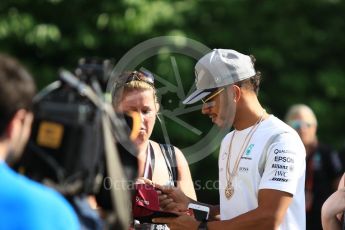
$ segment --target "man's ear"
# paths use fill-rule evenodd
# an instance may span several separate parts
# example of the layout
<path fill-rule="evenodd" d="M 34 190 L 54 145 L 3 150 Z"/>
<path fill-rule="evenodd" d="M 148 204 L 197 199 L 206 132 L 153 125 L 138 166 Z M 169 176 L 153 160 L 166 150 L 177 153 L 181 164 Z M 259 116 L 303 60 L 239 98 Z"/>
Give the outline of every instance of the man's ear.
<path fill-rule="evenodd" d="M 12 136 L 13 132 L 13 128 L 14 124 L 13 123 L 13 118 L 8 124 L 5 131 L 4 136 L 6 138 L 10 138 Z"/>
<path fill-rule="evenodd" d="M 235 85 L 232 86 L 233 90 L 234 102 L 237 103 L 241 98 L 241 92 L 242 94 L 241 89 L 239 86 Z"/>
<path fill-rule="evenodd" d="M 14 135 L 13 134 L 18 126 L 19 125 L 23 122 L 27 113 L 27 111 L 23 109 L 19 109 L 14 115 L 10 121 L 6 129 L 6 137 L 10 138 Z"/>

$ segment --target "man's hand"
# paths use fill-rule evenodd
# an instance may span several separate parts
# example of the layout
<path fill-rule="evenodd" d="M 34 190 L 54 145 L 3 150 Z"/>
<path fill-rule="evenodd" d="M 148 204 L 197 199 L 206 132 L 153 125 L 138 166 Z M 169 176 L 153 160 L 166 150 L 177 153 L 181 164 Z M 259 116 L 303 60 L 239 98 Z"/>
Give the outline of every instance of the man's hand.
<path fill-rule="evenodd" d="M 198 229 L 200 222 L 196 221 L 193 217 L 186 215 L 181 215 L 181 216 L 174 218 L 155 218 L 153 219 L 153 223 L 165 223 L 170 229 L 171 230 L 186 230 L 186 229 L 190 230 L 194 230 Z"/>
<path fill-rule="evenodd" d="M 159 198 L 160 206 L 164 211 L 183 212 L 187 211 L 188 209 L 188 205 L 190 202 L 190 200 L 179 188 L 170 186 L 162 186 L 157 184 L 153 185 L 158 189 L 157 191 L 159 195 Z"/>

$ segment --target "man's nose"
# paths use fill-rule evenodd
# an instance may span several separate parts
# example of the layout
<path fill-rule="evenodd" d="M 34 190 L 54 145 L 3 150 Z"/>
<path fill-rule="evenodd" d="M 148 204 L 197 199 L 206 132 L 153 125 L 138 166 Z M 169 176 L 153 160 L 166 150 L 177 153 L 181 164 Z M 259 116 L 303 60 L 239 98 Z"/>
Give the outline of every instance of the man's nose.
<path fill-rule="evenodd" d="M 213 102 L 208 102 L 203 104 L 202 107 L 202 114 L 207 114 L 211 112 L 211 108 L 214 106 L 214 102 L 212 101 Z"/>
<path fill-rule="evenodd" d="M 207 114 L 207 113 L 209 109 L 208 110 L 207 105 L 206 107 L 204 103 L 202 106 L 201 112 L 203 113 L 201 114 Z"/>

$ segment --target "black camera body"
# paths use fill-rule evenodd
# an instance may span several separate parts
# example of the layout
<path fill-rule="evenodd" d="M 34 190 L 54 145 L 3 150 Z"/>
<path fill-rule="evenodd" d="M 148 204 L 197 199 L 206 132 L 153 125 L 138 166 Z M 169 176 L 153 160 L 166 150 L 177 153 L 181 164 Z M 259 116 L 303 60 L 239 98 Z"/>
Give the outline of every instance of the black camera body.
<path fill-rule="evenodd" d="M 104 180 L 107 176 L 105 157 L 105 152 L 102 122 L 102 111 L 88 98 L 78 92 L 75 88 L 60 79 L 58 87 L 51 87 L 48 93 L 44 93 L 34 104 L 34 119 L 31 136 L 27 147 L 23 157 L 16 167 L 22 173 L 33 179 L 53 187 L 66 196 L 70 196 L 82 194 L 90 194 L 97 195 L 99 199 L 106 207 L 110 196 L 104 187 Z M 78 67 L 76 70 L 76 76 L 81 82 L 95 89 L 94 91 L 99 93 L 98 96 L 102 97 L 106 87 L 107 80 L 109 79 L 111 66 L 109 61 L 104 61 L 97 59 L 81 59 Z M 122 140 L 116 144 L 126 178 L 124 180 L 134 180 L 137 174 L 137 160 L 134 154 L 135 150 L 129 139 L 129 132 L 124 135 L 122 132 L 122 136 L 128 137 L 126 140 Z M 126 141 L 126 149 L 121 145 Z M 102 194 L 100 198 L 98 194 Z"/>
<path fill-rule="evenodd" d="M 22 160 L 23 166 L 25 170 L 25 174 L 37 181 L 42 181 L 51 185 L 55 182 L 58 190 L 64 194 L 89 193 L 96 193 L 101 182 L 96 179 L 100 177 L 103 171 L 103 154 L 104 150 L 103 146 L 102 131 L 100 113 L 89 101 L 77 94 L 67 86 L 65 86 L 53 91 L 34 106 L 34 111 L 35 117 L 32 128 L 32 132 L 27 149 Z"/>

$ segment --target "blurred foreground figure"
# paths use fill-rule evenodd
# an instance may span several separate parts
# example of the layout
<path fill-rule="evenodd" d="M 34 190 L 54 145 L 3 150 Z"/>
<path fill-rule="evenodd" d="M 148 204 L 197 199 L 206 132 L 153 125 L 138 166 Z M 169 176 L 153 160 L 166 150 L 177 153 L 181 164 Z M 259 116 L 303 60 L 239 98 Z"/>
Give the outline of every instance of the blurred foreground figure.
<path fill-rule="evenodd" d="M 51 189 L 28 179 L 18 174 L 7 165 L 13 163 L 20 157 L 30 135 L 31 127 L 33 116 L 31 109 L 32 99 L 35 93 L 35 86 L 31 76 L 17 61 L 10 57 L 0 54 L 0 229 L 24 229 L 29 230 L 70 229 L 79 229 L 79 223 L 76 215 L 69 203 L 59 194 Z"/>
<path fill-rule="evenodd" d="M 306 225 L 308 230 L 322 230 L 320 213 L 323 202 L 336 190 L 338 183 L 343 172 L 343 167 L 339 156 L 337 152 L 328 146 L 318 141 L 317 135 L 317 125 L 318 123 L 315 115 L 311 108 L 302 104 L 297 104 L 290 107 L 288 111 L 285 119 L 288 124 L 298 132 L 306 149 L 306 180 L 305 184 L 306 206 Z"/>

